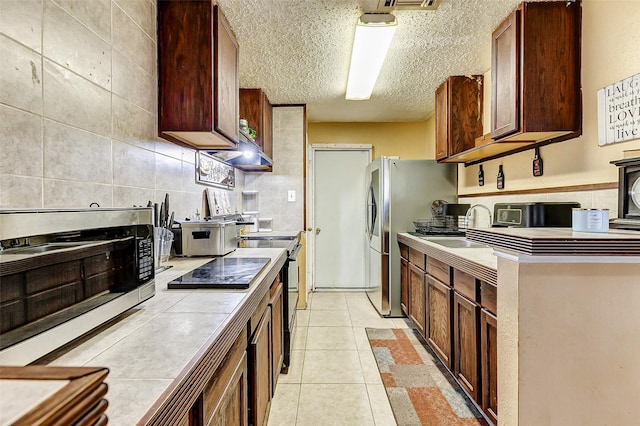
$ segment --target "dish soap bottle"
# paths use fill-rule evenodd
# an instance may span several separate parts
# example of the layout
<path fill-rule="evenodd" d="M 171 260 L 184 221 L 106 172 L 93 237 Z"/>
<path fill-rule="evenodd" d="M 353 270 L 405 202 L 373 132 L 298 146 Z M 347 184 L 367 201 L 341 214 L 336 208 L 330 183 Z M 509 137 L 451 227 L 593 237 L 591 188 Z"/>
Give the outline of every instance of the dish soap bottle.
<path fill-rule="evenodd" d="M 497 176 L 497 189 L 504 189 L 504 183 L 505 179 L 502 165 L 499 165 L 499 168 Z"/>

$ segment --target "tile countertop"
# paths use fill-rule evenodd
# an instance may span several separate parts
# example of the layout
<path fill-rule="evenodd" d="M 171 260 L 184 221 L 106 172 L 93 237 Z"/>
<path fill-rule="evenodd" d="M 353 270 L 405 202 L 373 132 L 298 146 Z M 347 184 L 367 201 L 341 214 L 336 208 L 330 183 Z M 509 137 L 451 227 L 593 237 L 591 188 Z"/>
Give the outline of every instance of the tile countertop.
<path fill-rule="evenodd" d="M 438 244 L 433 241 L 444 240 L 451 240 L 460 239 L 463 237 L 444 237 L 430 236 L 420 237 L 411 235 L 407 233 L 398 233 L 398 241 L 423 252 L 435 258 L 493 284 L 497 284 L 497 258 L 494 253 L 494 249 L 490 246 L 478 247 L 452 248 Z"/>
<path fill-rule="evenodd" d="M 282 266 L 286 258 L 286 250 L 269 248 L 265 249 L 237 249 L 228 257 L 270 257 L 271 261 L 248 290 L 166 290 L 168 282 L 211 260 L 211 258 L 176 258 L 167 263 L 173 267 L 166 270 L 156 276 L 156 294 L 150 299 L 124 313 L 83 339 L 81 343 L 53 359 L 45 360 L 49 366 L 88 366 L 107 367 L 110 371 L 105 381 L 110 386 L 106 398 L 109 402 L 107 413 L 110 425 L 134 425 L 151 409 L 162 394 L 171 389 L 174 379 L 181 377 L 195 355 L 199 354 L 205 344 L 212 345 L 242 308 L 250 296 L 270 274 L 274 267 Z M 21 392 L 21 400 L 29 397 Z"/>

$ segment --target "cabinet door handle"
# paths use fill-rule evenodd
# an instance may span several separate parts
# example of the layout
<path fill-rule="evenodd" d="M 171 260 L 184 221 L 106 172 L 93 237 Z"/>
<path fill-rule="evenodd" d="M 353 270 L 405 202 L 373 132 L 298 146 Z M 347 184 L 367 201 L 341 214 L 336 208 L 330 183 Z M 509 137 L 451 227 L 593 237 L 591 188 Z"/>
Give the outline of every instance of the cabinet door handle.
<path fill-rule="evenodd" d="M 321 229 L 320 228 L 316 228 L 315 230 L 315 234 L 318 235 L 321 231 Z"/>

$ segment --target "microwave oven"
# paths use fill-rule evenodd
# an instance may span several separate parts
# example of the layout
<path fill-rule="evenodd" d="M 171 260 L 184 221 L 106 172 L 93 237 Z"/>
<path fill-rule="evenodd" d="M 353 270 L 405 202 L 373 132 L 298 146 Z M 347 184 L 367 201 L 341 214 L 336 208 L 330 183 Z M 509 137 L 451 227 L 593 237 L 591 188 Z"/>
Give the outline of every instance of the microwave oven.
<path fill-rule="evenodd" d="M 137 208 L 123 209 L 98 208 L 69 210 L 24 210 L 0 211 L 0 365 L 20 366 L 30 363 L 83 335 L 155 294 L 155 281 L 153 231 L 153 210 L 149 208 Z"/>

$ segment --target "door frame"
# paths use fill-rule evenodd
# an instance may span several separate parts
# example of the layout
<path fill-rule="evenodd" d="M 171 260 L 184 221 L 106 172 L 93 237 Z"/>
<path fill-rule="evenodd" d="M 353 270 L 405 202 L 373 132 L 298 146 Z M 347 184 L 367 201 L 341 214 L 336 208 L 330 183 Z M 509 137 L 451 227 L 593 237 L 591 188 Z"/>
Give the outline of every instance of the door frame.
<path fill-rule="evenodd" d="M 364 151 L 368 152 L 370 162 L 372 157 L 373 147 L 371 144 L 311 144 L 307 146 L 307 166 L 306 174 L 308 178 L 306 184 L 306 191 L 308 195 L 306 202 L 306 219 L 307 227 L 305 231 L 307 245 L 306 256 L 306 268 L 307 295 L 315 290 L 315 211 L 315 155 L 317 151 Z"/>

